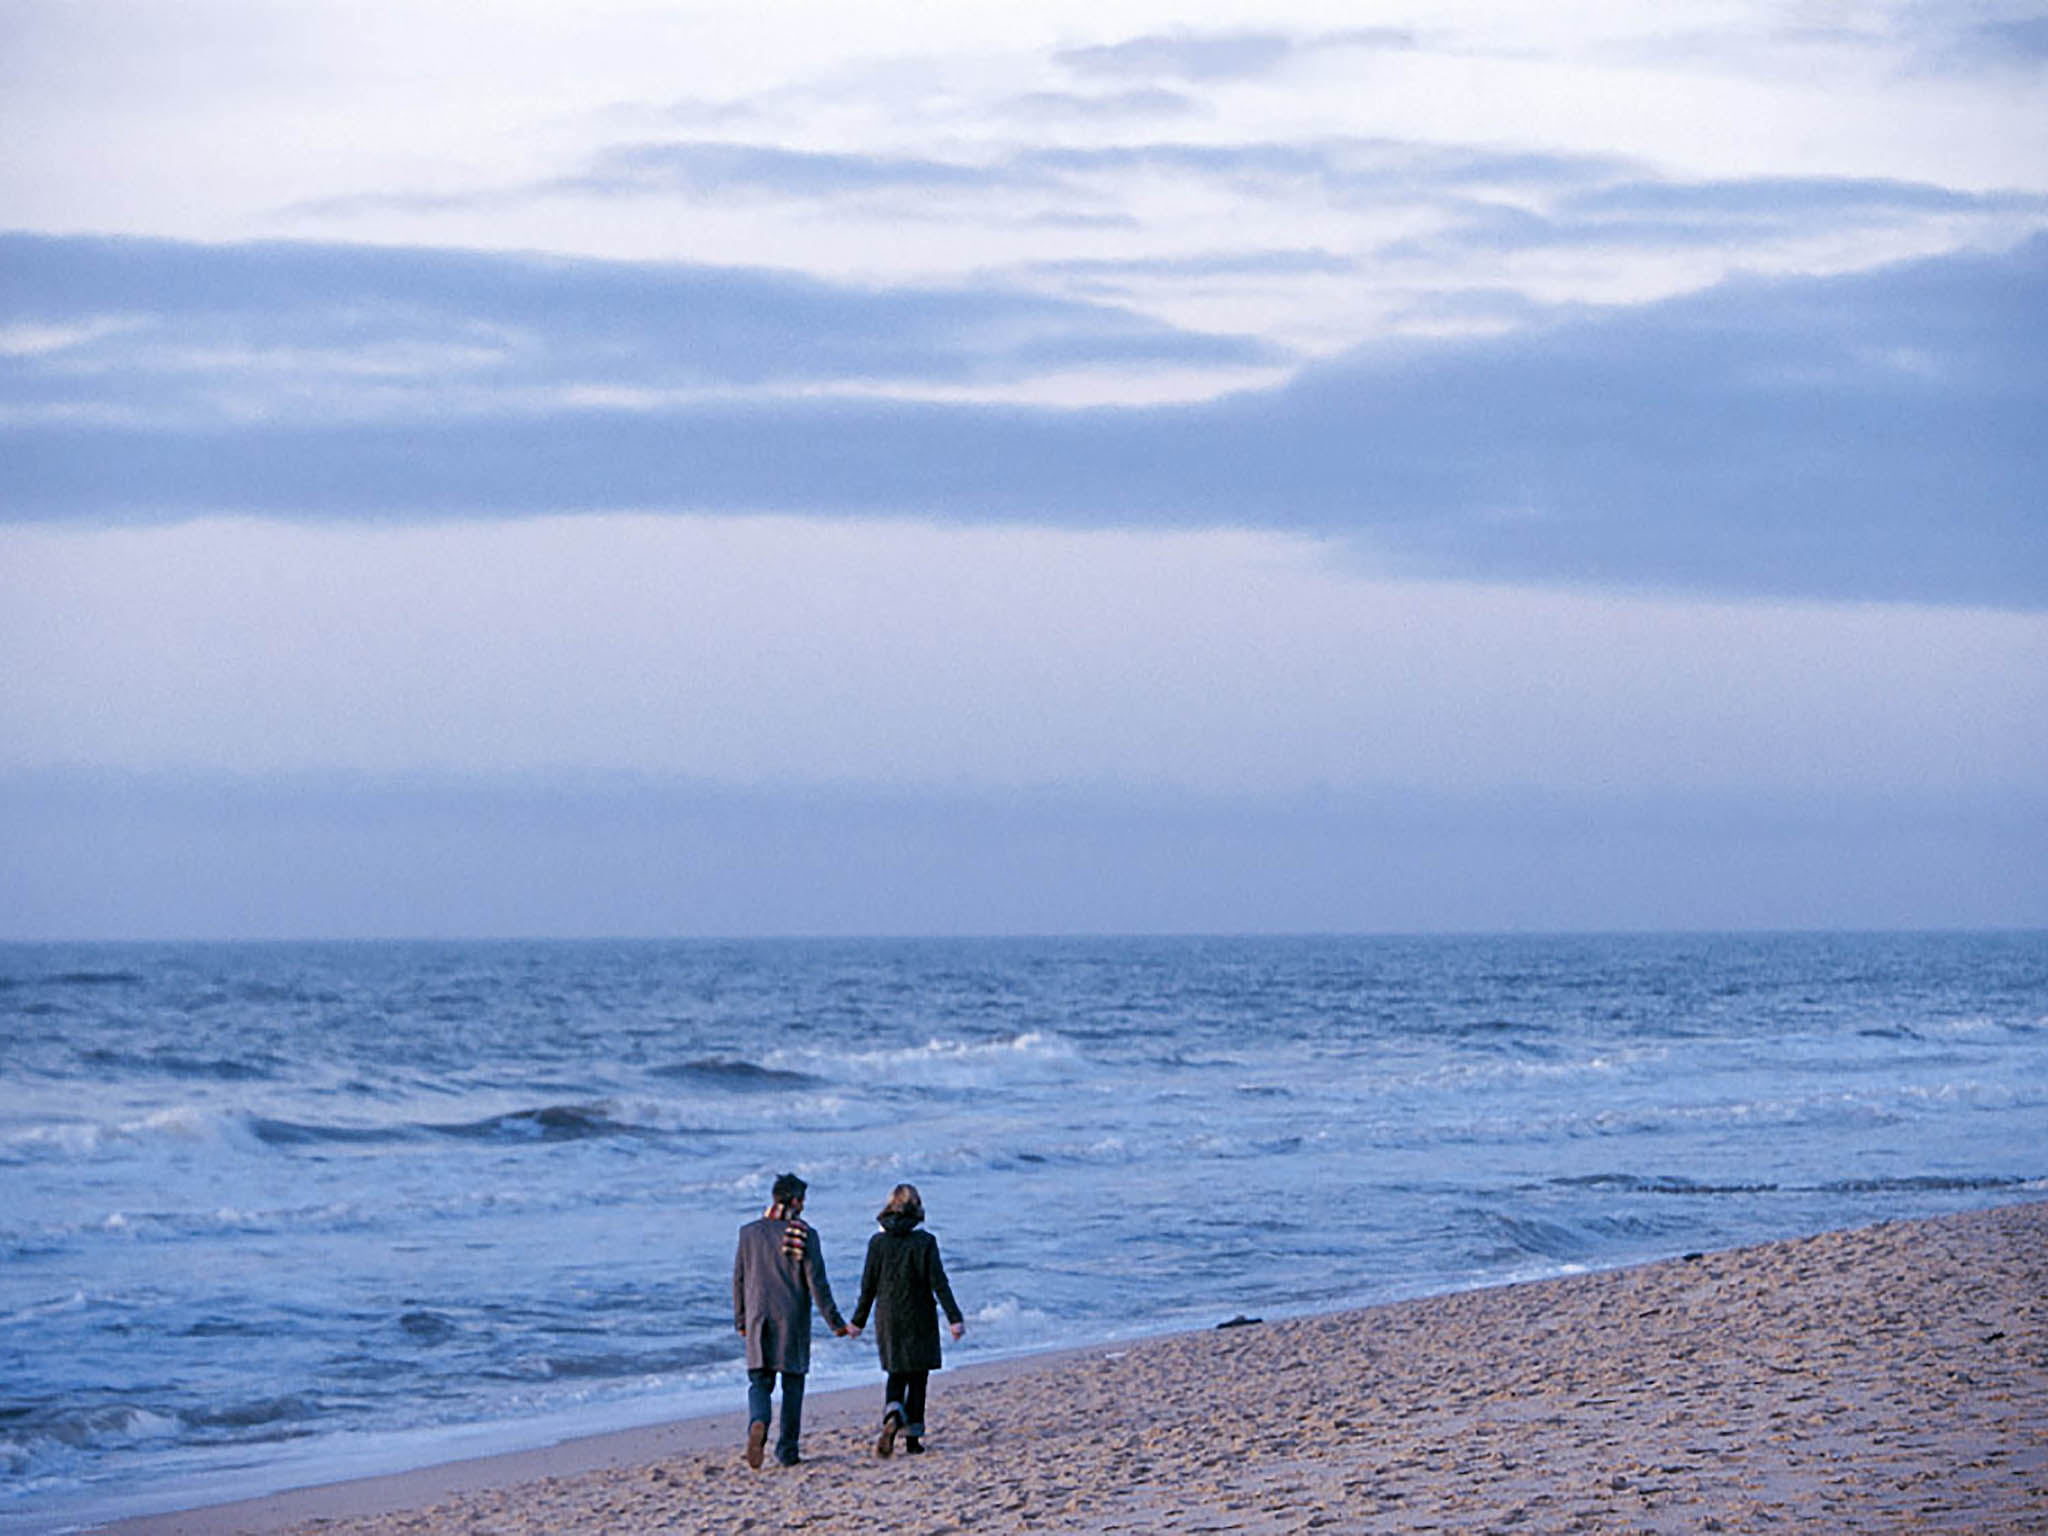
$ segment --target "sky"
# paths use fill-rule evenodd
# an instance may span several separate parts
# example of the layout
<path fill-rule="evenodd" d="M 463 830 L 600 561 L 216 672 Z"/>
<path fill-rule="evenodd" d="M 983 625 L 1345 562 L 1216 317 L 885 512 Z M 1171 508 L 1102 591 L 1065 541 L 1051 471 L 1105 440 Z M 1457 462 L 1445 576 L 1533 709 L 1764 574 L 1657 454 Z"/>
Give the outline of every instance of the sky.
<path fill-rule="evenodd" d="M 1368 3 L 610 3 L 606 0 L 0 0 L 0 652 L 0 940 L 2048 927 L 2048 9 L 2000 0 Z"/>

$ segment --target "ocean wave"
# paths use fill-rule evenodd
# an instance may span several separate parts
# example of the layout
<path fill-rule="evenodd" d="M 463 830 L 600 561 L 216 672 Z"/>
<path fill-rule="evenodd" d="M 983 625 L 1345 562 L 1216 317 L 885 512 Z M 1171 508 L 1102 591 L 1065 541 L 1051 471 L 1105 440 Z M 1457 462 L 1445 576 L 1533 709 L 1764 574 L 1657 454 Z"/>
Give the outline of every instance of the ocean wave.
<path fill-rule="evenodd" d="M 1025 1324 L 1042 1324 L 1052 1321 L 1050 1314 L 1026 1304 L 1014 1294 L 1003 1294 L 988 1300 L 966 1313 L 968 1321 L 982 1327 L 998 1327 Z"/>
<path fill-rule="evenodd" d="M 239 1319 L 213 1316 L 200 1319 L 181 1330 L 177 1336 L 196 1339 L 219 1338 L 264 1338 L 273 1336 L 274 1330 L 270 1325 L 251 1319 Z"/>
<path fill-rule="evenodd" d="M 97 1234 L 161 1243 L 273 1234 L 343 1233 L 359 1231 L 375 1224 L 375 1219 L 361 1207 L 345 1200 L 294 1206 L 251 1209 L 229 1206 L 153 1209 L 130 1208 L 52 1229 L 48 1236 L 71 1237 Z"/>
<path fill-rule="evenodd" d="M 422 1309 L 417 1309 L 401 1314 L 398 1320 L 399 1326 L 412 1340 L 426 1347 L 436 1347 L 457 1337 L 462 1327 L 452 1318 L 443 1313 Z"/>
<path fill-rule="evenodd" d="M 1677 1132 L 1806 1128 L 1861 1129 L 1897 1126 L 1906 1117 L 1897 1106 L 1872 1096 L 1828 1090 L 1801 1096 L 1729 1100 L 1696 1104 L 1640 1103 L 1527 1118 L 1497 1126 L 1513 1139 L 1621 1139 L 1650 1137 Z"/>
<path fill-rule="evenodd" d="M 2024 1019 L 1999 1019 L 1982 1015 L 1968 1015 L 1920 1022 L 1916 1027 L 1920 1037 L 1997 1044 L 2010 1040 L 2024 1040 L 2048 1028 L 2048 1018 Z"/>
<path fill-rule="evenodd" d="M 255 1137 L 267 1146 L 291 1148 L 318 1146 L 373 1146 L 428 1139 L 493 1143 L 561 1143 L 612 1137 L 664 1138 L 685 1135 L 711 1136 L 723 1133 L 653 1101 L 607 1101 L 548 1103 L 459 1121 L 410 1121 L 372 1125 L 350 1125 L 252 1117 L 247 1122 Z"/>
<path fill-rule="evenodd" d="M 879 1200 L 895 1182 L 1062 1168 L 1095 1169 L 1129 1166 L 1147 1161 L 1156 1151 L 1113 1133 L 1088 1139 L 1034 1141 L 1022 1137 L 941 1145 L 895 1146 L 849 1156 L 817 1156 L 756 1166 L 733 1178 L 674 1185 L 678 1197 L 722 1203 L 736 1197 L 746 1200 L 765 1195 L 772 1178 L 786 1167 L 814 1185 L 814 1198 L 829 1188 L 835 1199 L 852 1186 L 875 1185 L 874 1198 Z"/>
<path fill-rule="evenodd" d="M 607 1105 L 563 1103 L 506 1112 L 467 1122 L 429 1124 L 422 1128 L 436 1135 L 467 1140 L 564 1142 L 616 1136 L 652 1136 L 666 1134 L 654 1128 L 617 1119 Z"/>
<path fill-rule="evenodd" d="M 819 1086 L 824 1079 L 807 1072 L 765 1067 L 741 1060 L 712 1057 L 650 1068 L 651 1076 L 737 1092 L 760 1092 Z"/>
<path fill-rule="evenodd" d="M 1546 1181 L 1554 1187 L 1687 1196 L 1775 1193 L 1781 1186 L 1770 1182 L 1704 1182 L 1671 1175 L 1643 1176 L 1617 1173 L 1557 1177 Z"/>
<path fill-rule="evenodd" d="M 1462 1093 L 1477 1089 L 1513 1092 L 1529 1084 L 1568 1085 L 1586 1080 L 1603 1080 L 1651 1073 L 1668 1064 L 1672 1054 L 1669 1046 L 1661 1043 L 1608 1049 L 1572 1059 L 1546 1051 L 1509 1055 L 1490 1052 L 1483 1057 L 1434 1062 L 1412 1071 L 1387 1071 L 1364 1067 L 1356 1073 L 1354 1087 L 1375 1095 L 1388 1096 L 1420 1089 Z"/>
<path fill-rule="evenodd" d="M 736 1095 L 722 1103 L 693 1095 L 679 1100 L 644 1095 L 620 1094 L 606 1101 L 614 1118 L 645 1133 L 648 1137 L 676 1144 L 709 1138 L 723 1140 L 759 1129 L 762 1117 L 763 1101 L 751 1095 Z M 773 1101 L 773 1113 L 789 1123 L 810 1126 L 836 1123 L 850 1106 L 842 1093 L 790 1090 Z"/>
<path fill-rule="evenodd" d="M 561 1382 L 614 1382 L 678 1376 L 716 1363 L 730 1367 L 737 1347 L 720 1338 L 713 1342 L 668 1343 L 653 1349 L 533 1350 L 480 1368 L 476 1373 L 481 1379 L 516 1383 Z"/>
<path fill-rule="evenodd" d="M 81 1051 L 76 1058 L 80 1064 L 94 1070 L 96 1078 L 120 1075 L 153 1076 L 226 1082 L 241 1082 L 277 1079 L 287 1066 L 274 1054 L 255 1059 L 226 1057 L 200 1058 L 169 1051 L 141 1054 L 104 1048 Z"/>
<path fill-rule="evenodd" d="M 262 1443 L 314 1434 L 314 1422 L 324 1416 L 323 1406 L 317 1399 L 302 1393 L 288 1393 L 219 1405 L 181 1409 L 177 1417 L 189 1437 L 201 1443 L 219 1439 Z"/>
<path fill-rule="evenodd" d="M 38 1160 L 54 1158 L 80 1160 L 90 1157 L 104 1142 L 105 1128 L 86 1122 L 62 1121 L 11 1129 L 0 1137 L 0 1166 L 22 1164 Z"/>
<path fill-rule="evenodd" d="M 2022 1188 L 2038 1181 L 2038 1176 L 2004 1176 L 1907 1175 L 1878 1178 L 1844 1180 L 1813 1186 L 1814 1192 L 1829 1194 L 1956 1193 L 1979 1192 Z"/>
<path fill-rule="evenodd" d="M 136 1118 L 111 1122 L 69 1118 L 13 1129 L 0 1136 L 0 1164 L 42 1161 L 91 1161 L 130 1157 L 166 1143 L 256 1153 L 271 1149 L 328 1145 L 377 1144 L 403 1140 L 420 1133 L 418 1128 L 401 1126 L 356 1126 L 308 1123 L 230 1109 L 215 1109 L 197 1105 L 167 1106 Z"/>
<path fill-rule="evenodd" d="M 1204 1130 L 1178 1137 L 1166 1143 L 1162 1149 L 1172 1160 L 1203 1160 L 1236 1161 L 1289 1156 L 1299 1152 L 1312 1140 L 1319 1143 L 1326 1140 L 1326 1132 L 1264 1134 L 1239 1130 Z"/>
<path fill-rule="evenodd" d="M 56 1453 L 83 1451 L 117 1451 L 176 1439 L 183 1431 L 178 1416 L 130 1402 L 70 1402 L 56 1396 L 9 1405 L 6 1440 L 0 1442 L 0 1458 L 18 1475 L 29 1473 Z"/>
<path fill-rule="evenodd" d="M 1085 1070 L 1087 1063 L 1074 1044 L 1054 1032 L 1033 1030 L 985 1042 L 929 1037 L 922 1045 L 840 1053 L 779 1051 L 769 1059 L 827 1076 L 872 1085 L 961 1090 L 998 1087 L 1010 1082 L 1034 1084 L 1070 1078 Z"/>
<path fill-rule="evenodd" d="M 407 1139 L 417 1134 L 417 1128 L 406 1126 L 352 1126 L 308 1123 L 261 1116 L 249 1116 L 246 1121 L 249 1130 L 259 1142 L 271 1147 L 293 1147 L 327 1145 L 378 1145 Z"/>
<path fill-rule="evenodd" d="M 57 1119 L 15 1128 L 0 1136 L 0 1163 L 52 1160 L 85 1161 L 128 1155 L 157 1143 L 222 1144 L 248 1139 L 248 1117 L 192 1105 L 165 1106 L 134 1119 L 109 1122 L 76 1118 Z"/>
<path fill-rule="evenodd" d="M 89 1306 L 85 1291 L 77 1291 L 66 1295 L 30 1304 L 0 1317 L 0 1328 L 43 1323 L 60 1316 L 81 1313 Z M 8 1416 L 7 1410 L 0 1409 L 0 1419 Z"/>
<path fill-rule="evenodd" d="M 1705 1181 L 1680 1176 L 1609 1173 L 1551 1178 L 1545 1182 L 1552 1187 L 1621 1193 L 1690 1197 L 1795 1194 L 1849 1195 L 1951 1193 L 1969 1193 L 2019 1189 L 2039 1182 L 2040 1175 L 1909 1175 L 1847 1179 L 1816 1183 L 1764 1181 Z"/>
<path fill-rule="evenodd" d="M 1668 1223 L 1629 1214 L 1592 1214 L 1570 1221 L 1531 1215 L 1490 1211 L 1480 1213 L 1482 1236 L 1475 1251 L 1490 1268 L 1516 1264 L 1530 1257 L 1548 1264 L 1579 1266 L 1594 1263 L 1667 1231 Z"/>
<path fill-rule="evenodd" d="M 1177 1047 L 1172 1050 L 1149 1058 L 1149 1065 L 1171 1070 L 1242 1069 L 1248 1065 L 1243 1057 L 1234 1054 L 1193 1052 Z"/>
<path fill-rule="evenodd" d="M 1524 1019 L 1485 1017 L 1451 1021 L 1431 1030 L 1418 1032 L 1436 1034 L 1488 1047 L 1544 1053 L 1555 1049 L 1546 1042 L 1559 1033 L 1555 1026 Z"/>

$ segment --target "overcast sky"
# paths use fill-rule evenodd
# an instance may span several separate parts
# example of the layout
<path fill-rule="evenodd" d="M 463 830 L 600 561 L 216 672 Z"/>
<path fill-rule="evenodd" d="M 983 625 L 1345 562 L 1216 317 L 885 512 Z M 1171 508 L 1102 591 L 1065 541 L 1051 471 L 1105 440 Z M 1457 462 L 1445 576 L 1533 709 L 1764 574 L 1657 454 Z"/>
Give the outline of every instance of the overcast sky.
<path fill-rule="evenodd" d="M 2048 926 L 2048 10 L 1997 3 L 905 4 L 0 0 L 0 604 L 0 938 Z"/>

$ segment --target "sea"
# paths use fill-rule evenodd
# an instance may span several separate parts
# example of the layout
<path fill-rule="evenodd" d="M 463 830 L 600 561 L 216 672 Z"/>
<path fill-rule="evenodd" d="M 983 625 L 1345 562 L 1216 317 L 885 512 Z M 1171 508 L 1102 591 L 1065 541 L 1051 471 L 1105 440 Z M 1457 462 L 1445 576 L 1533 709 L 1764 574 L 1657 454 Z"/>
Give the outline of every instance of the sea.
<path fill-rule="evenodd" d="M 774 1174 L 799 1172 L 841 1308 L 851 1308 L 873 1216 L 899 1180 L 917 1183 L 968 1325 L 952 1364 L 1518 1281 L 2048 1195 L 2048 933 L 0 945 L 0 1531 L 50 1531 L 742 1406 L 744 1375 L 729 1293 L 735 1229 L 761 1213 Z M 872 1347 L 819 1332 L 812 1387 L 880 1383 Z"/>

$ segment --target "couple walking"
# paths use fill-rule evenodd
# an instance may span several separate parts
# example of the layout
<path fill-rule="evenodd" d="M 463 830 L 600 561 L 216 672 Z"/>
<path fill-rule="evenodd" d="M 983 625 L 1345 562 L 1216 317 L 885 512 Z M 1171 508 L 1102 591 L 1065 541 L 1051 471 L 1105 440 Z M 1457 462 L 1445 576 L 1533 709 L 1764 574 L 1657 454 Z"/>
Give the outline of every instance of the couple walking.
<path fill-rule="evenodd" d="M 887 1376 L 884 1415 L 875 1453 L 887 1458 L 901 1434 L 908 1452 L 921 1452 L 928 1375 L 942 1363 L 935 1302 L 944 1309 L 954 1340 L 964 1335 L 964 1318 L 953 1296 L 932 1234 L 916 1230 L 925 1218 L 919 1193 L 911 1184 L 898 1184 L 876 1219 L 881 1229 L 869 1241 L 859 1297 L 850 1326 L 834 1303 L 816 1230 L 802 1219 L 807 1184 L 791 1172 L 775 1179 L 771 1203 L 763 1217 L 740 1228 L 732 1281 L 736 1328 L 745 1336 L 749 1386 L 749 1423 L 746 1460 L 759 1468 L 767 1443 L 776 1377 L 781 1376 L 781 1417 L 774 1455 L 783 1466 L 797 1464 L 813 1304 L 837 1336 L 858 1338 L 872 1308 L 880 1363 Z"/>

